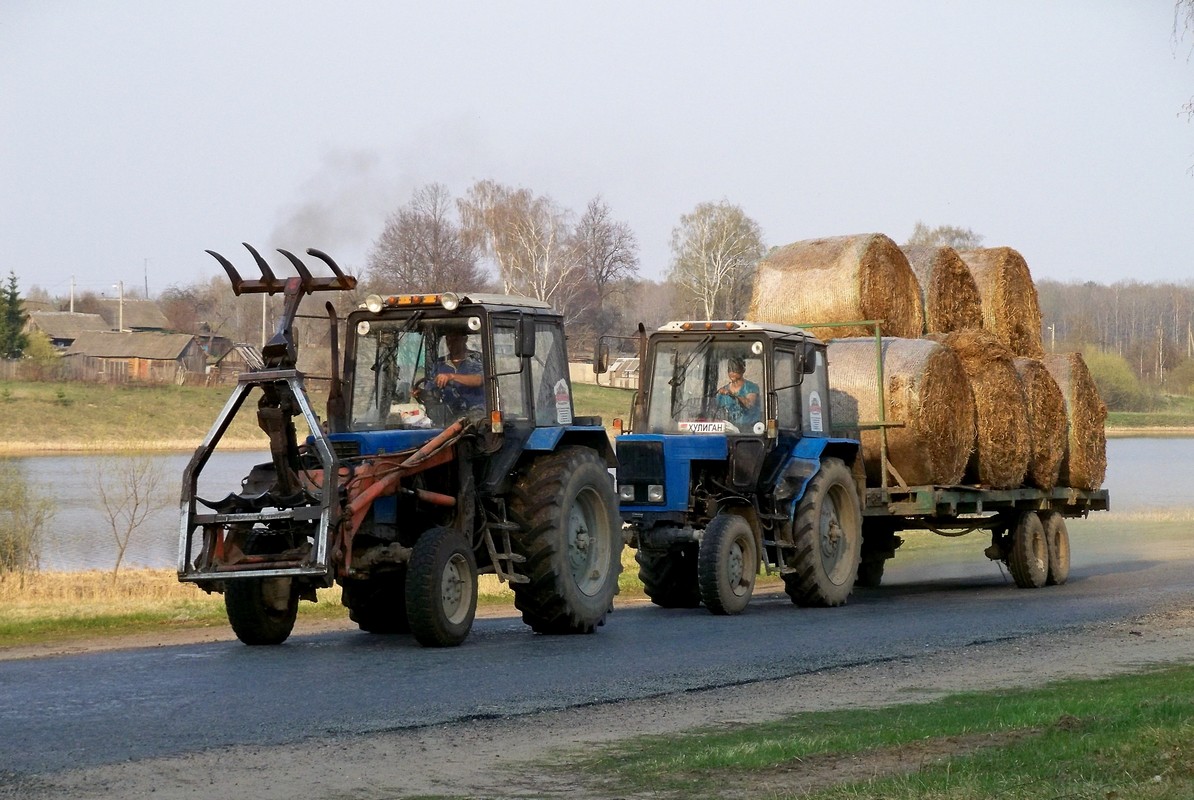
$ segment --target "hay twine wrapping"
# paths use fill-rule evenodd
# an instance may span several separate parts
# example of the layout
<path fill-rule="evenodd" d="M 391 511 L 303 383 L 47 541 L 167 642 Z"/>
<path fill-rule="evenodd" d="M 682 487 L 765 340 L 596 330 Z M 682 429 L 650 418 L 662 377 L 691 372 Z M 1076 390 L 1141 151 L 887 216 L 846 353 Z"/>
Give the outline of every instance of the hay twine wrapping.
<path fill-rule="evenodd" d="M 1019 357 L 1013 362 L 1022 384 L 1028 405 L 1030 444 L 1030 457 L 1026 483 L 1048 491 L 1057 485 L 1061 464 L 1066 451 L 1067 425 L 1065 401 L 1058 385 L 1041 360 Z"/>
<path fill-rule="evenodd" d="M 946 333 L 969 328 L 981 328 L 983 323 L 981 297 L 974 279 L 966 264 L 951 246 L 907 246 L 902 249 L 920 285 L 926 333 Z"/>
<path fill-rule="evenodd" d="M 960 482 L 973 444 L 975 428 L 974 400 L 962 364 L 950 349 L 931 340 L 884 337 L 882 343 L 887 422 L 904 422 L 904 427 L 888 428 L 888 460 L 908 485 L 951 485 Z M 879 420 L 876 343 L 874 337 L 838 339 L 829 344 L 831 412 L 834 426 L 874 423 Z M 854 433 L 861 441 L 868 486 L 881 486 L 881 443 L 879 430 L 866 430 Z"/>
<path fill-rule="evenodd" d="M 1077 353 L 1049 354 L 1043 360 L 1045 366 L 1057 383 L 1064 398 L 1068 429 L 1065 452 L 1060 466 L 1059 484 L 1083 490 L 1097 490 L 1102 485 L 1106 470 L 1106 444 L 1105 433 L 1106 407 L 1081 355 Z"/>
<path fill-rule="evenodd" d="M 755 278 L 748 319 L 783 324 L 814 325 L 811 332 L 824 340 L 866 335 L 874 332 L 862 327 L 836 328 L 817 328 L 815 323 L 881 320 L 883 333 L 896 337 L 918 337 L 924 329 L 919 284 L 907 259 L 893 240 L 883 234 L 874 233 L 800 241 L 777 249 L 760 262 Z"/>
<path fill-rule="evenodd" d="M 1024 258 L 1014 249 L 1007 246 L 963 251 L 958 254 L 968 267 L 978 288 L 982 305 L 983 327 L 992 333 L 1010 349 L 1015 356 L 1038 358 L 1043 356 L 1041 317 L 1037 292 Z"/>
<path fill-rule="evenodd" d="M 968 483 L 981 485 L 996 489 L 1016 488 L 1022 485 L 1028 469 L 1030 452 L 1028 409 L 1026 398 L 1010 352 L 994 335 L 982 330 L 962 330 L 945 335 L 935 334 L 929 338 L 943 342 L 960 358 L 974 396 L 976 419 L 975 445 L 963 479 Z"/>

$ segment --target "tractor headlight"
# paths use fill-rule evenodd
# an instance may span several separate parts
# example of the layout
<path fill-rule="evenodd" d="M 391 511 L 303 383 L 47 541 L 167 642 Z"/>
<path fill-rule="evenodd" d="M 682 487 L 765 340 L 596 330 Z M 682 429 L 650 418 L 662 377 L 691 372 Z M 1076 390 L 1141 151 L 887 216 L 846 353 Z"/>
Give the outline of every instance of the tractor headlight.
<path fill-rule="evenodd" d="M 664 489 L 663 485 L 655 484 L 649 484 L 647 490 L 647 496 L 648 502 L 663 502 L 664 498 Z"/>
<path fill-rule="evenodd" d="M 365 302 L 366 309 L 372 313 L 377 313 L 381 311 L 383 307 L 383 300 L 380 295 L 372 294 L 366 297 Z"/>
<path fill-rule="evenodd" d="M 446 292 L 441 295 L 441 304 L 444 309 L 450 312 L 456 310 L 460 304 L 460 298 L 455 292 Z"/>
<path fill-rule="evenodd" d="M 618 488 L 618 492 L 619 500 L 624 501 L 633 501 L 635 496 L 634 486 L 631 484 L 621 484 Z"/>

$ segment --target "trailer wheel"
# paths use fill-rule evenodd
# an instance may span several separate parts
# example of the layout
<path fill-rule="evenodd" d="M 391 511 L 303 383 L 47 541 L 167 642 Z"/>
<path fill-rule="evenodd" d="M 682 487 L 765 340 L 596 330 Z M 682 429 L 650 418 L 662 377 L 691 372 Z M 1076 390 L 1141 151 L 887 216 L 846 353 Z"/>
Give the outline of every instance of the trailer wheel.
<path fill-rule="evenodd" d="M 296 621 L 299 598 L 297 589 L 291 577 L 273 578 L 247 578 L 227 580 L 224 590 L 224 602 L 229 623 L 240 641 L 251 646 L 280 644 L 288 638 Z M 250 556 L 272 552 L 277 548 L 269 544 L 277 541 L 277 533 L 249 533 L 243 551 Z"/>
<path fill-rule="evenodd" d="M 477 569 L 473 552 L 458 531 L 444 527 L 433 527 L 423 532 L 415 543 L 408 567 L 405 595 L 409 627 L 419 644 L 430 647 L 446 647 L 460 645 L 467 636 L 474 620 L 477 600 Z"/>
<path fill-rule="evenodd" d="M 746 519 L 734 513 L 720 513 L 712 519 L 706 528 L 699 546 L 698 563 L 699 588 L 702 601 L 710 612 L 717 615 L 729 615 L 741 613 L 750 602 L 758 570 L 759 555 L 753 531 Z"/>
<path fill-rule="evenodd" d="M 1008 556 L 1008 564 L 1009 570 L 1017 586 L 1021 588 L 1039 588 L 1045 586 L 1048 575 L 1048 550 L 1043 526 L 1040 518 L 1035 512 L 1027 511 L 1020 514 L 1011 535 L 1011 547 Z"/>
<path fill-rule="evenodd" d="M 860 505 L 852 473 L 840 459 L 826 458 L 808 486 L 796 512 L 793 524 L 795 550 L 787 565 L 795 570 L 784 575 L 785 589 L 796 605 L 830 607 L 844 604 L 853 590 L 860 560 L 862 538 Z"/>
<path fill-rule="evenodd" d="M 1043 529 L 1047 552 L 1048 568 L 1048 575 L 1046 579 L 1046 585 L 1062 585 L 1067 581 L 1070 568 L 1070 548 L 1067 528 L 1064 518 L 1060 513 L 1053 511 L 1046 511 L 1039 514 Z"/>
<path fill-rule="evenodd" d="M 643 584 L 645 593 L 655 605 L 665 608 L 694 608 L 700 605 L 701 600 L 697 574 L 697 550 L 691 544 L 662 551 L 638 549 L 635 555 L 639 568 L 638 575 Z"/>
<path fill-rule="evenodd" d="M 365 580 L 345 580 L 342 584 L 342 602 L 348 609 L 349 618 L 363 631 L 374 634 L 389 634 L 410 633 L 410 628 L 407 617 L 405 589 L 406 583 L 406 569 L 404 565 L 400 570 L 377 575 Z"/>
<path fill-rule="evenodd" d="M 535 460 L 514 486 L 510 507 L 511 515 L 521 528 L 513 537 L 515 549 L 527 559 L 522 568 L 529 582 L 512 584 L 516 607 L 523 613 L 523 621 L 538 633 L 555 634 L 589 633 L 604 621 L 618 588 L 623 538 L 612 481 L 603 460 L 591 448 L 567 447 Z"/>

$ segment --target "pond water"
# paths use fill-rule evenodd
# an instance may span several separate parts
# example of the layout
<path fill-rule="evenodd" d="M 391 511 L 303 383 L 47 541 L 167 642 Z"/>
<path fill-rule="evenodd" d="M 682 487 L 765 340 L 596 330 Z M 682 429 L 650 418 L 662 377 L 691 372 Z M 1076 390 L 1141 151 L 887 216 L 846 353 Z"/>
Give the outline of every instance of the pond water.
<path fill-rule="evenodd" d="M 88 455 L 55 455 L 6 459 L 17 466 L 30 485 L 55 501 L 55 515 L 44 536 L 41 567 L 47 570 L 112 569 L 116 554 L 115 540 L 96 498 L 94 475 L 99 468 L 119 468 L 120 457 Z M 1194 507 L 1194 495 L 1184 478 L 1194 472 L 1194 438 L 1114 438 L 1107 442 L 1108 466 L 1105 487 L 1110 490 L 1112 511 L 1126 513 L 1159 511 Z M 164 502 L 132 536 L 122 565 L 132 567 L 172 568 L 176 565 L 179 529 L 181 477 L 191 454 L 151 455 L 154 467 L 162 477 L 161 496 Z M 254 464 L 268 461 L 268 454 L 251 452 L 215 452 L 200 476 L 199 495 L 218 499 L 239 486 L 239 481 Z"/>

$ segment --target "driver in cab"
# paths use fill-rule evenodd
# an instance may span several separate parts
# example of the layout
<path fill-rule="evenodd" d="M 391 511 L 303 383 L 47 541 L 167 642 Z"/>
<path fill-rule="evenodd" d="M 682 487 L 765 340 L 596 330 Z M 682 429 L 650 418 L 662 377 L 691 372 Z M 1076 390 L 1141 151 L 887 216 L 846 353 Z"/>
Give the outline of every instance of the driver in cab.
<path fill-rule="evenodd" d="M 436 361 L 428 379 L 435 387 L 435 391 L 446 405 L 455 413 L 463 413 L 473 407 L 484 407 L 485 401 L 483 386 L 483 366 L 480 353 L 467 347 L 468 335 L 462 332 L 448 332 L 444 338 L 447 348 L 447 354 Z M 426 389 L 420 388 L 413 393 L 421 402 Z"/>

